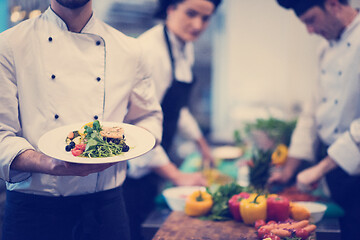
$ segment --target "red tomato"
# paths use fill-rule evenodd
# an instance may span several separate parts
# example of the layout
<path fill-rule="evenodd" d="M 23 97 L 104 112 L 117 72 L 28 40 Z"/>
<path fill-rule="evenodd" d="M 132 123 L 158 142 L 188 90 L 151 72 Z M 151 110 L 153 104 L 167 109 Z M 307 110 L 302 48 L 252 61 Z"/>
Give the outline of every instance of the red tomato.
<path fill-rule="evenodd" d="M 306 230 L 302 228 L 298 229 L 296 229 L 295 232 L 296 237 L 299 237 L 303 240 L 307 239 L 309 237 L 310 233 Z"/>
<path fill-rule="evenodd" d="M 266 222 L 264 220 L 260 219 L 258 220 L 256 220 L 255 223 L 255 229 L 258 229 L 262 226 L 266 225 Z"/>
<path fill-rule="evenodd" d="M 85 151 L 86 145 L 87 144 L 79 144 L 75 145 L 75 148 L 73 149 L 79 150 L 83 151 L 81 152 Z"/>
<path fill-rule="evenodd" d="M 269 221 L 268 220 L 267 225 L 273 224 L 277 224 L 277 222 L 273 220 Z"/>
<path fill-rule="evenodd" d="M 258 235 L 258 238 L 263 239 L 265 236 L 266 235 L 270 234 L 270 230 L 265 228 L 260 227 L 257 231 Z"/>
<path fill-rule="evenodd" d="M 75 148 L 71 150 L 73 156 L 78 156 L 82 154 L 83 152 L 83 151 L 79 149 L 75 149 Z"/>

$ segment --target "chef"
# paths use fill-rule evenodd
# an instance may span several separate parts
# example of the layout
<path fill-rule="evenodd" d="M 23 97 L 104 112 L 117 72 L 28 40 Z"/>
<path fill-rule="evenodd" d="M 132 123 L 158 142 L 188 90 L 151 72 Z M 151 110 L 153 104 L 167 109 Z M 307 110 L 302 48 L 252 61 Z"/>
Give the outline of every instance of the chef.
<path fill-rule="evenodd" d="M 172 145 L 175 133 L 178 129 L 185 135 L 197 142 L 205 160 L 209 160 L 211 156 L 208 146 L 194 118 L 189 111 L 188 104 L 191 89 L 195 81 L 192 69 L 194 62 L 194 47 L 192 42 L 196 40 L 206 28 L 210 22 L 210 18 L 220 3 L 220 0 L 172 0 L 168 1 L 160 0 L 157 17 L 165 20 L 164 24 L 160 24 L 154 27 L 143 34 L 139 38 L 147 51 L 148 56 L 153 63 L 152 73 L 155 83 L 157 96 L 161 104 L 164 113 L 163 134 L 162 146 L 167 153 Z"/>
<path fill-rule="evenodd" d="M 204 162 L 211 164 L 212 158 L 210 149 L 194 117 L 189 111 L 188 104 L 191 90 L 195 82 L 192 70 L 194 62 L 194 47 L 192 42 L 196 40 L 207 27 L 213 14 L 222 0 L 160 0 L 156 16 L 164 21 L 141 35 L 139 38 L 145 49 L 148 57 L 152 63 L 152 78 L 155 83 L 156 95 L 161 104 L 164 116 L 162 141 L 161 145 L 144 157 L 129 161 L 129 169 L 124 186 L 128 211 L 132 213 L 130 219 L 132 226 L 132 233 L 139 235 L 140 225 L 148 213 L 154 206 L 151 200 L 144 203 L 143 199 L 139 198 L 137 194 L 142 193 L 151 199 L 156 196 L 159 175 L 177 185 L 202 185 L 207 182 L 198 174 L 182 174 L 170 160 L 167 154 L 171 148 L 175 134 L 178 130 L 185 136 L 198 144 Z"/>
<path fill-rule="evenodd" d="M 315 165 L 297 174 L 297 183 L 300 189 L 309 189 L 323 177 L 325 177 L 331 193 L 331 197 L 345 210 L 345 216 L 340 219 L 342 239 L 353 239 L 358 235 L 357 231 L 360 221 L 360 193 L 357 189 L 360 185 L 360 83 L 359 79 L 360 73 L 360 17 L 357 11 L 349 5 L 347 0 L 277 0 L 283 8 L 291 8 L 305 25 L 309 33 L 314 33 L 321 36 L 324 40 L 319 50 L 318 65 L 319 69 L 315 88 L 312 97 L 309 101 L 299 119 L 293 134 L 289 151 L 289 156 L 283 171 L 275 173 L 270 177 L 269 182 L 287 182 L 298 168 L 301 160 L 313 160 L 317 161 Z"/>
<path fill-rule="evenodd" d="M 51 0 L 50 7 L 38 17 L 23 22 L 0 34 L 0 177 L 6 181 L 7 192 L 2 239 L 11 240 L 19 239 L 40 240 L 121 239 L 130 240 L 130 233 L 121 187 L 126 175 L 127 162 L 111 164 L 81 164 L 69 163 L 49 157 L 38 151 L 37 142 L 44 133 L 61 126 L 81 122 L 86 123 L 94 119 L 102 121 L 127 122 L 149 130 L 160 143 L 162 128 L 162 117 L 161 108 L 156 97 L 149 68 L 138 40 L 131 38 L 112 28 L 96 18 L 92 12 L 92 0 Z M 69 133 L 63 132 L 65 138 Z"/>

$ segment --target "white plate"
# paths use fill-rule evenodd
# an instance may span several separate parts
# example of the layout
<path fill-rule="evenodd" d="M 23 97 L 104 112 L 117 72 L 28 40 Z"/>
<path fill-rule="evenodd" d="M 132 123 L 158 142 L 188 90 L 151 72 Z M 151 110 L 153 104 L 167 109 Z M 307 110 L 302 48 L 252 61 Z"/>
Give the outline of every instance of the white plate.
<path fill-rule="evenodd" d="M 79 130 L 85 123 L 81 123 L 68 125 L 54 129 L 44 134 L 38 141 L 38 147 L 40 151 L 49 156 L 57 159 L 69 162 L 76 163 L 96 164 L 101 163 L 110 163 L 128 160 L 142 155 L 151 150 L 155 144 L 155 139 L 152 134 L 143 128 L 128 124 L 113 122 L 99 122 L 103 126 L 109 127 L 118 126 L 124 128 L 124 132 L 126 143 L 130 147 L 129 151 L 113 157 L 99 158 L 76 157 L 70 152 L 65 151 L 66 142 L 65 141 L 69 132 Z"/>
<path fill-rule="evenodd" d="M 217 147 L 212 150 L 213 157 L 216 159 L 235 159 L 241 157 L 243 154 L 243 152 L 241 148 L 240 147 L 230 146 L 220 146 L 222 147 Z"/>

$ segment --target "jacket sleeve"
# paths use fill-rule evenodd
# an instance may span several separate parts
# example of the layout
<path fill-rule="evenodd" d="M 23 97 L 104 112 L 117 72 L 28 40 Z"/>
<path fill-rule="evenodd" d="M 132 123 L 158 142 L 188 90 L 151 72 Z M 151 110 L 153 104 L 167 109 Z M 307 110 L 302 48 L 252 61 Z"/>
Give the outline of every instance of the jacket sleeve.
<path fill-rule="evenodd" d="M 128 111 L 125 117 L 124 122 L 137 125 L 142 127 L 148 130 L 155 136 L 157 143 L 161 143 L 162 131 L 162 123 L 163 117 L 161 107 L 155 93 L 155 88 L 153 80 L 150 71 L 150 66 L 148 59 L 145 58 L 141 51 L 137 73 L 137 80 L 131 92 L 128 107 Z"/>
<path fill-rule="evenodd" d="M 328 155 L 346 172 L 351 175 L 356 175 L 360 174 L 360 151 L 359 147 L 360 141 L 360 119 L 357 119 L 352 122 L 350 126 L 350 130 L 344 133 L 329 147 L 328 151 Z"/>
<path fill-rule="evenodd" d="M 156 146 L 153 150 L 146 154 L 140 157 L 133 159 L 127 163 L 129 167 L 127 172 L 127 176 L 137 179 L 142 177 L 152 171 L 152 168 L 161 167 L 166 165 L 170 163 L 170 160 L 168 156 L 162 147 L 162 146 L 158 145 L 160 146 Z"/>
<path fill-rule="evenodd" d="M 33 147 L 25 138 L 21 137 L 21 126 L 19 118 L 19 106 L 15 67 L 11 49 L 3 35 L 0 38 L 0 110 L 0 178 L 8 182 L 16 182 L 21 181 L 29 177 L 31 173 L 26 173 L 10 170 L 10 166 L 14 158 L 26 150 L 30 149 L 34 149 Z"/>
<path fill-rule="evenodd" d="M 200 128 L 196 120 L 187 107 L 185 107 L 181 109 L 180 113 L 180 117 L 178 123 L 178 127 L 181 135 L 192 140 L 197 140 L 201 138 L 203 136 Z"/>

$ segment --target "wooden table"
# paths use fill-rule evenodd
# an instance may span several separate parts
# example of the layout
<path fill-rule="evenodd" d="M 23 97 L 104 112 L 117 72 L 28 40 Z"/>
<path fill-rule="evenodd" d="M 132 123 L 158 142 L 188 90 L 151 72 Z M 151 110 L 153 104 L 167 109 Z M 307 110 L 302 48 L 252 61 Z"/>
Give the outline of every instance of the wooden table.
<path fill-rule="evenodd" d="M 231 221 L 218 222 L 198 219 L 187 216 L 182 212 L 172 212 L 153 238 L 155 240 L 215 240 L 257 240 L 255 232 L 254 227 L 248 226 L 242 223 Z"/>
<path fill-rule="evenodd" d="M 162 209 L 153 212 L 142 226 L 142 231 L 145 239 L 148 240 L 152 239 L 155 240 L 219 240 L 257 239 L 252 227 L 245 226 L 244 224 L 233 221 L 220 222 L 206 221 L 186 216 L 183 212 L 172 212 L 171 210 Z M 325 218 L 317 224 L 316 239 L 319 240 L 340 240 L 341 236 L 338 219 L 336 218 Z"/>

